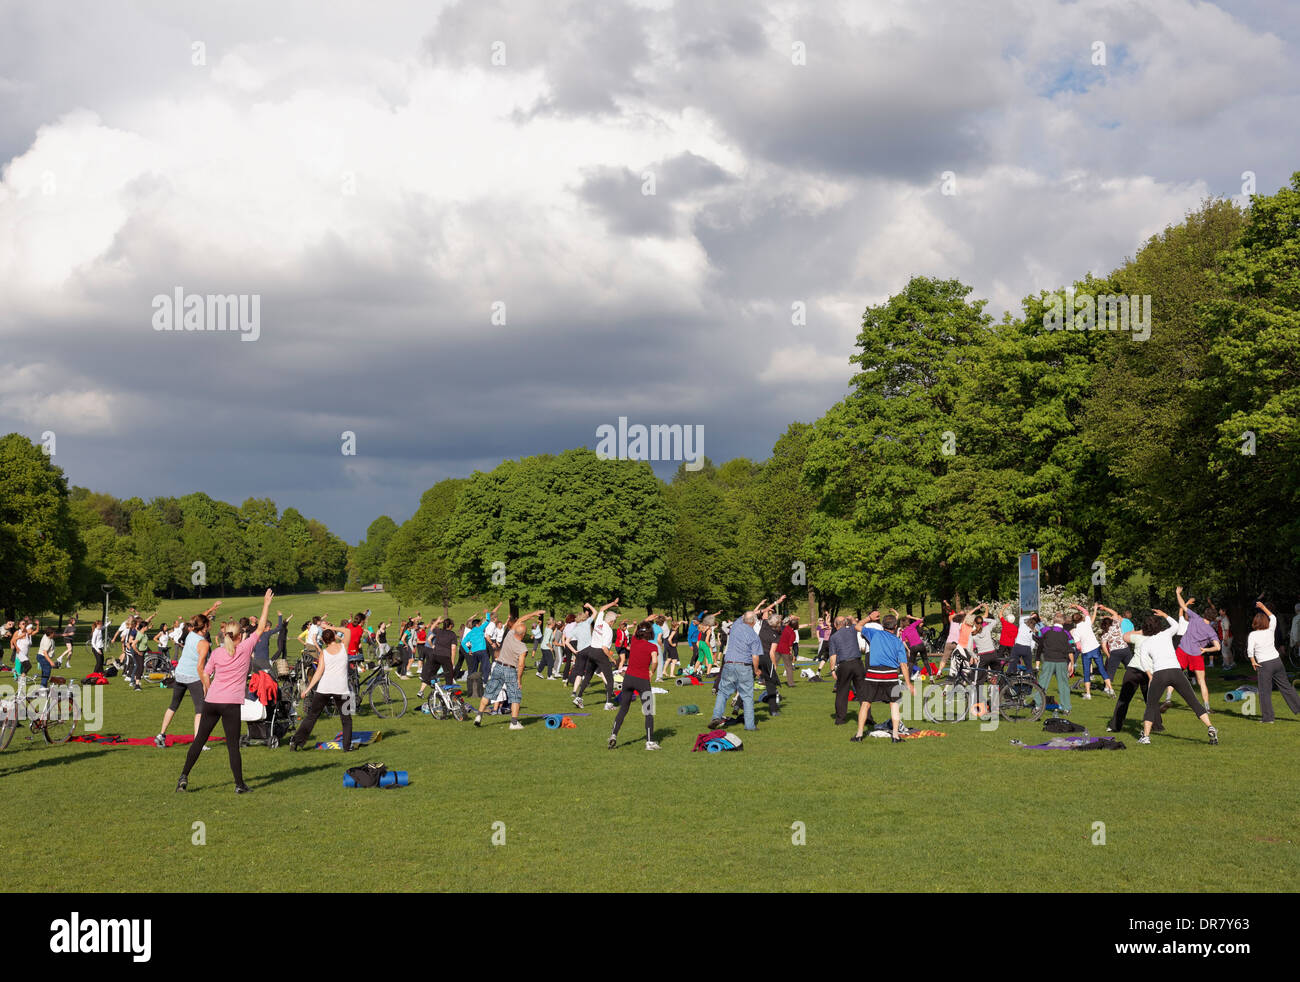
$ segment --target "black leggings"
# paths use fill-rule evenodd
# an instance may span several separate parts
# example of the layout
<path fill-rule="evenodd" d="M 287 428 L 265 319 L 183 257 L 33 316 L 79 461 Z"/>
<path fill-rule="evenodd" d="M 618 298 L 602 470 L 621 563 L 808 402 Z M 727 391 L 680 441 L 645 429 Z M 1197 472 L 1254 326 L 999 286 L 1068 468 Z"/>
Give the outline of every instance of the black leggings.
<path fill-rule="evenodd" d="M 1155 723 L 1160 721 L 1160 701 L 1166 687 L 1171 686 L 1187 703 L 1197 717 L 1204 715 L 1206 710 L 1197 697 L 1182 669 L 1172 668 L 1155 672 L 1148 686 L 1146 710 L 1142 719 Z"/>
<path fill-rule="evenodd" d="M 419 652 L 421 663 L 420 677 L 422 684 L 426 685 L 434 681 L 440 668 L 443 672 L 445 682 L 448 686 L 454 683 L 454 673 L 450 655 L 438 655 L 434 649 L 427 646 L 421 646 Z"/>
<path fill-rule="evenodd" d="M 625 676 L 619 699 L 619 708 L 613 725 L 612 736 L 616 737 L 634 698 L 639 696 L 645 724 L 647 742 L 652 741 L 654 729 L 654 706 L 652 688 L 649 680 Z"/>
<path fill-rule="evenodd" d="M 138 686 L 143 673 L 145 656 L 138 652 L 128 654 L 129 663 L 130 677 L 134 685 Z"/>
<path fill-rule="evenodd" d="M 1105 663 L 1106 673 L 1113 678 L 1116 677 L 1117 669 L 1122 665 L 1126 665 L 1131 657 L 1131 650 L 1126 646 L 1117 646 L 1111 648 Z"/>
<path fill-rule="evenodd" d="M 303 721 L 298 727 L 291 741 L 295 746 L 302 747 L 309 737 L 316 722 L 326 705 L 333 701 L 342 718 L 342 745 L 345 750 L 351 749 L 352 724 L 353 718 L 349 710 L 350 696 L 313 692 Z"/>
<path fill-rule="evenodd" d="M 602 649 L 592 647 L 584 650 L 586 668 L 575 694 L 580 698 L 598 669 L 601 673 L 604 679 L 606 690 L 606 702 L 612 701 L 615 688 L 613 677 L 613 665 Z"/>
<path fill-rule="evenodd" d="M 179 709 L 183 698 L 187 691 L 191 698 L 196 714 L 202 713 L 205 703 L 202 685 L 199 681 L 184 683 L 174 679 L 172 686 L 173 691 L 170 709 L 173 714 Z"/>
<path fill-rule="evenodd" d="M 218 721 L 222 724 L 232 775 L 237 786 L 243 785 L 242 770 L 239 743 L 241 725 L 240 704 L 220 703 L 207 702 L 200 716 L 198 731 L 188 751 L 181 776 L 188 776 Z"/>
<path fill-rule="evenodd" d="M 95 661 L 94 673 L 102 675 L 104 667 L 104 653 L 102 648 L 92 648 Z"/>
<path fill-rule="evenodd" d="M 1121 730 L 1126 719 L 1129 706 L 1136 691 L 1140 690 L 1147 705 L 1150 706 L 1153 696 L 1148 686 L 1148 679 L 1146 673 L 1134 667 L 1127 667 L 1119 691 L 1115 708 L 1110 723 L 1110 728 L 1114 731 Z M 1154 693 L 1158 705 L 1159 693 Z"/>

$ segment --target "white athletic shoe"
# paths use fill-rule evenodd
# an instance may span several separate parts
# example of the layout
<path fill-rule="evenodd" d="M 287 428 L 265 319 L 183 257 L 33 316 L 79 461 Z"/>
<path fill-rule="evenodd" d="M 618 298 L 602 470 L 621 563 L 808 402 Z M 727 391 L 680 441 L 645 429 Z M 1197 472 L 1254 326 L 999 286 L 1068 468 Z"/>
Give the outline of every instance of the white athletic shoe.
<path fill-rule="evenodd" d="M 482 723 L 482 713 L 476 713 L 474 720 L 474 725 L 477 727 L 481 727 Z"/>
<path fill-rule="evenodd" d="M 581 698 L 575 695 L 572 700 L 575 707 L 580 709 L 584 708 L 583 702 Z"/>
<path fill-rule="evenodd" d="M 1090 693 L 1086 693 L 1081 697 L 1085 700 L 1091 700 L 1092 698 L 1091 694 Z"/>
<path fill-rule="evenodd" d="M 659 750 L 661 749 L 660 745 L 656 742 L 652 741 L 647 741 L 645 748 L 647 750 Z"/>
<path fill-rule="evenodd" d="M 604 711 L 610 711 L 617 709 L 615 705 L 607 701 L 604 705 Z"/>
<path fill-rule="evenodd" d="M 509 730 L 523 730 L 523 725 L 520 721 L 516 720 L 512 720 L 509 726 Z"/>
<path fill-rule="evenodd" d="M 1151 743 L 1150 737 L 1144 733 L 1137 741 L 1139 744 L 1148 745 Z"/>
<path fill-rule="evenodd" d="M 156 747 L 161 748 L 165 748 L 165 739 L 164 735 L 160 733 L 161 734 L 156 735 L 154 742 Z"/>

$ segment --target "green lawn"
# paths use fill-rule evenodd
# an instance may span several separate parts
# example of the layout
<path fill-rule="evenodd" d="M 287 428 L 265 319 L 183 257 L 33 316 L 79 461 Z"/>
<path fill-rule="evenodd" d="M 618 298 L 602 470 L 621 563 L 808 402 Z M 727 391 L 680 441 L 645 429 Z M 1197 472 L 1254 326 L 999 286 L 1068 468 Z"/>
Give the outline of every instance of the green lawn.
<path fill-rule="evenodd" d="M 947 726 L 944 739 L 849 742 L 850 728 L 831 725 L 832 686 L 803 683 L 791 691 L 781 718 L 767 722 L 765 710 L 741 753 L 691 753 L 708 717 L 679 717 L 676 706 L 691 701 L 709 712 L 709 689 L 671 686 L 658 701 L 659 754 L 644 751 L 639 709 L 632 708 L 615 752 L 605 749 L 611 716 L 602 711 L 597 680 L 576 730 L 547 731 L 538 718 L 516 733 L 494 716 L 480 729 L 414 712 L 388 722 L 358 717 L 358 729 L 382 728 L 384 741 L 352 755 L 254 747 L 242 752 L 252 796 L 234 796 L 223 746 L 202 755 L 185 795 L 172 792 L 185 750 L 28 742 L 22 729 L 0 759 L 2 825 L 29 841 L 53 844 L 14 881 L 14 889 L 79 891 L 222 890 L 861 890 L 867 887 L 905 890 L 1276 891 L 1293 889 L 1300 838 L 1294 756 L 1300 729 L 1278 698 L 1279 722 L 1269 727 L 1233 714 L 1220 694 L 1237 683 L 1214 685 L 1221 746 L 1208 746 L 1202 725 L 1183 707 L 1166 714 L 1167 733 L 1145 748 L 1130 734 L 1124 752 L 1029 751 L 1011 746 L 1011 737 L 1041 742 L 1039 724 L 1007 724 L 986 733 L 974 721 Z M 105 689 L 103 732 L 146 737 L 155 733 L 170 694 L 156 688 L 132 694 L 117 679 Z M 393 791 L 342 789 L 343 768 L 367 759 L 410 772 L 411 786 Z M 526 675 L 525 712 L 564 711 L 563 685 Z M 1073 718 L 1100 734 L 1113 703 L 1103 695 L 1075 703 Z M 310 609 L 342 614 L 359 606 L 358 595 L 312 597 Z M 505 845 L 492 845 L 493 822 L 505 823 Z M 1095 822 L 1105 822 L 1106 845 L 1092 845 Z M 796 821 L 805 825 L 807 845 L 791 844 Z M 205 823 L 206 845 L 192 845 L 195 822 Z M 225 604 L 233 615 L 253 610 L 247 599 Z M 84 648 L 77 648 L 77 675 L 89 664 Z M 309 608 L 288 597 L 296 621 Z M 322 720 L 316 735 L 331 738 L 336 730 Z M 382 615 L 383 594 L 369 600 Z"/>

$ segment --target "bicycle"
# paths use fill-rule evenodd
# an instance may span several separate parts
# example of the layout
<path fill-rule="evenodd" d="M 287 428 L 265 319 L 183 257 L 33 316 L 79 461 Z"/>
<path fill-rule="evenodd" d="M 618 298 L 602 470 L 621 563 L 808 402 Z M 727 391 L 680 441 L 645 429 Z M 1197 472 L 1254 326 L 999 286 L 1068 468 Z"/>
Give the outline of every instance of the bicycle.
<path fill-rule="evenodd" d="M 450 717 L 458 721 L 463 721 L 471 717 L 471 711 L 464 701 L 463 693 L 458 689 L 454 694 L 434 680 L 431 684 L 430 692 L 424 701 L 425 710 L 435 719 L 444 720 Z"/>
<path fill-rule="evenodd" d="M 0 703 L 0 752 L 7 748 L 16 730 L 20 719 L 27 720 L 34 739 L 39 732 L 50 745 L 66 743 L 71 737 L 79 717 L 75 691 L 63 678 L 51 677 L 49 687 L 39 687 L 30 695 L 27 690 L 27 675 L 20 675 L 16 696 Z"/>
<path fill-rule="evenodd" d="M 398 682 L 391 680 L 389 676 L 391 669 L 388 658 L 381 658 L 371 672 L 361 679 L 354 664 L 350 661 L 348 671 L 349 687 L 352 692 L 355 705 L 360 706 L 362 698 L 368 698 L 371 710 L 378 718 L 399 718 L 404 715 L 407 709 L 407 695 Z"/>
<path fill-rule="evenodd" d="M 1033 721 L 1040 719 L 1046 705 L 1046 694 L 1033 675 L 1021 669 L 1006 670 L 992 667 L 979 670 L 959 648 L 950 662 L 952 674 L 937 685 L 942 689 L 938 699 L 927 696 L 923 698 L 922 713 L 930 723 L 962 722 L 970 715 L 986 720 L 997 714 L 1008 722 Z"/>

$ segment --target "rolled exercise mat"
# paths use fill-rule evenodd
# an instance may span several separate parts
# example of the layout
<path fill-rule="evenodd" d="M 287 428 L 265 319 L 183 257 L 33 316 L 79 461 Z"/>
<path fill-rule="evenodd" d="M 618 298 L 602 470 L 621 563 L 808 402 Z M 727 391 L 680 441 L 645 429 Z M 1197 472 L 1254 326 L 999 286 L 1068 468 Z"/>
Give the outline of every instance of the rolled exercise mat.
<path fill-rule="evenodd" d="M 721 740 L 716 739 L 708 741 L 705 745 L 705 748 L 708 753 L 716 753 L 724 751 L 727 748 L 725 742 Z"/>
<path fill-rule="evenodd" d="M 555 730 L 560 728 L 562 719 L 561 715 L 555 714 L 544 716 L 544 725 L 547 730 Z"/>
<path fill-rule="evenodd" d="M 688 704 L 677 707 L 679 715 L 690 715 L 699 714 L 700 712 L 698 705 L 692 704 Z"/>
<path fill-rule="evenodd" d="M 408 786 L 409 781 L 408 776 L 408 772 L 403 770 L 399 771 L 390 771 L 381 776 L 379 782 L 379 787 L 383 788 L 390 787 L 401 787 Z"/>
<path fill-rule="evenodd" d="M 355 780 L 353 779 L 351 775 L 345 772 L 343 776 L 343 784 L 344 788 L 353 788 L 357 787 Z"/>

